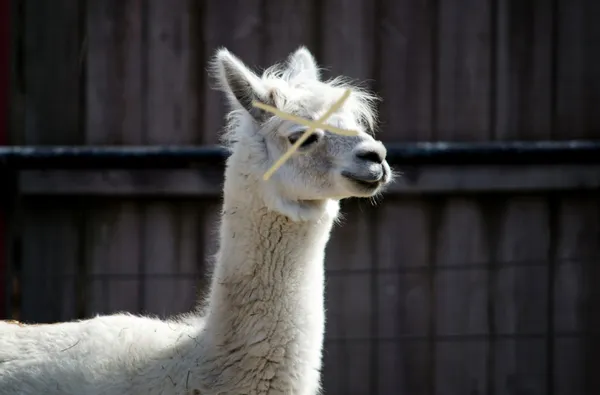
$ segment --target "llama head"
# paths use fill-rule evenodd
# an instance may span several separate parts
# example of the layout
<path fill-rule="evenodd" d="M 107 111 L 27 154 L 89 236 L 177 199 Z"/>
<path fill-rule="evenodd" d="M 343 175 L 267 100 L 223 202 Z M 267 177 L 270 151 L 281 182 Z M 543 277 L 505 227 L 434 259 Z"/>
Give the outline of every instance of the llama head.
<path fill-rule="evenodd" d="M 290 55 L 286 62 L 272 66 L 260 76 L 251 71 L 244 63 L 225 49 L 218 50 L 212 65 L 213 74 L 216 78 L 219 88 L 226 93 L 231 108 L 224 139 L 233 152 L 227 166 L 252 181 L 243 188 L 253 188 L 257 190 L 242 192 L 259 194 L 268 208 L 279 211 L 293 219 L 306 219 L 312 217 L 329 202 L 338 200 L 349 197 L 371 197 L 381 192 L 383 188 L 391 182 L 392 173 L 386 159 L 386 148 L 372 137 L 376 121 L 373 103 L 376 97 L 356 86 L 352 86 L 342 78 L 325 81 L 321 81 L 319 69 L 311 53 L 303 46 Z M 342 107 L 325 122 L 339 128 L 356 130 L 360 133 L 356 136 L 344 136 L 320 129 L 315 130 L 292 157 L 287 160 L 266 182 L 261 177 L 275 163 L 306 130 L 306 126 L 285 120 L 253 106 L 252 102 L 256 100 L 305 119 L 316 120 L 326 112 L 343 94 L 347 88 L 351 88 L 351 94 Z"/>

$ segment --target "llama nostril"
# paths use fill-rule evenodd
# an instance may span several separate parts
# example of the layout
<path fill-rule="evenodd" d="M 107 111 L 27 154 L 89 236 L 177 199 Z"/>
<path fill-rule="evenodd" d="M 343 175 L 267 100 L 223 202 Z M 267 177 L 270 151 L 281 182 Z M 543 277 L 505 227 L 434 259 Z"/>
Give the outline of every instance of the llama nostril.
<path fill-rule="evenodd" d="M 380 152 L 376 151 L 367 150 L 365 151 L 361 151 L 355 154 L 357 158 L 380 164 L 384 162 L 384 157 Z"/>

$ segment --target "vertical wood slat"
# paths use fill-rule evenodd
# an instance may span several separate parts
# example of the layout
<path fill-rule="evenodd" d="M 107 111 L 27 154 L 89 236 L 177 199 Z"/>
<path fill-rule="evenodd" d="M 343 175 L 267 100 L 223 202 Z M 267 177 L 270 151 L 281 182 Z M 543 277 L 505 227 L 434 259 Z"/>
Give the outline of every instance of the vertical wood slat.
<path fill-rule="evenodd" d="M 492 22 L 494 1 L 453 0 L 438 3 L 436 12 L 435 61 L 434 138 L 438 140 L 483 141 L 490 139 L 492 115 L 490 94 L 493 70 L 491 60 L 494 32 Z M 436 269 L 434 286 L 435 302 L 435 336 L 488 334 L 488 269 L 449 270 Z M 436 265 L 469 265 L 489 262 L 489 246 L 485 237 L 485 217 L 476 202 L 458 198 L 446 201 L 432 232 L 437 232 L 435 250 L 436 256 L 434 261 Z M 482 393 L 487 390 L 489 379 L 488 362 L 490 350 L 487 340 L 444 341 L 435 339 L 435 348 L 433 364 L 435 373 L 433 392 L 437 394 L 454 393 Z"/>
<path fill-rule="evenodd" d="M 30 60 L 25 63 L 25 81 L 27 94 L 24 137 L 24 144 L 77 144 L 83 141 L 80 126 L 80 121 L 83 114 L 80 99 L 81 86 L 80 77 L 83 70 L 82 55 L 84 40 L 79 31 L 82 0 L 59 0 L 52 3 L 36 0 L 25 2 L 25 35 L 24 58 Z"/>
<path fill-rule="evenodd" d="M 11 37 L 13 24 L 10 18 L 14 15 L 11 9 L 11 2 L 8 0 L 0 0 L 0 146 L 8 144 L 9 134 L 9 101 L 13 99 L 13 95 L 10 93 L 12 80 L 10 71 L 11 69 L 10 58 L 12 53 L 10 45 L 13 40 Z M 8 311 L 7 311 L 9 295 L 8 278 L 9 271 L 8 264 L 8 244 L 9 236 L 7 222 L 7 207 L 3 207 L 5 203 L 4 199 L 0 198 L 0 319 L 7 317 Z"/>
<path fill-rule="evenodd" d="M 439 3 L 437 46 L 437 67 L 436 74 L 437 82 L 436 123 L 435 127 L 437 134 L 435 138 L 439 140 L 465 140 L 469 141 L 488 140 L 490 136 L 490 121 L 491 59 L 492 27 L 490 22 L 492 13 L 492 0 L 447 0 Z"/>
<path fill-rule="evenodd" d="M 495 138 L 501 140 L 544 140 L 550 138 L 553 103 L 552 77 L 553 69 L 552 57 L 553 35 L 549 34 L 555 28 L 552 1 L 535 0 L 531 1 L 499 1 L 495 18 L 497 26 L 496 51 L 496 62 L 494 66 L 496 71 L 495 89 L 496 93 Z"/>
<path fill-rule="evenodd" d="M 194 77 L 202 67 L 196 64 L 197 58 L 191 54 L 194 49 L 191 45 L 195 40 L 193 27 L 200 23 L 201 15 L 197 7 L 192 7 L 192 1 L 181 1 L 173 4 L 158 0 L 148 0 L 146 52 L 148 60 L 147 95 L 144 124 L 147 131 L 144 142 L 153 145 L 178 144 L 194 144 L 202 141 L 200 122 L 199 98 L 202 93 Z M 142 272 L 147 275 L 142 292 L 143 311 L 163 316 L 188 310 L 194 306 L 199 272 L 204 266 L 198 262 L 197 248 L 201 238 L 197 224 L 199 217 L 197 209 L 193 204 L 151 201 L 143 204 L 143 223 L 140 237 L 143 243 Z"/>
<path fill-rule="evenodd" d="M 264 23 L 263 53 L 264 57 L 262 60 L 264 66 L 268 66 L 278 62 L 284 61 L 289 55 L 293 51 L 302 45 L 306 46 L 314 55 L 317 55 L 318 44 L 316 35 L 319 28 L 317 10 L 315 6 L 315 2 L 307 1 L 298 2 L 288 1 L 276 1 L 268 4 L 264 11 L 265 18 Z"/>
<path fill-rule="evenodd" d="M 327 309 L 328 313 L 327 346 L 325 353 L 325 390 L 334 393 L 361 394 L 369 393 L 369 363 L 372 350 L 371 345 L 366 339 L 371 338 L 372 308 L 374 302 L 371 298 L 371 280 L 372 258 L 370 254 L 370 245 L 368 216 L 374 214 L 364 207 L 360 207 L 354 202 L 344 203 L 344 224 L 334 231 L 326 251 L 327 282 Z M 337 359 L 328 358 L 329 350 L 332 350 L 330 356 Z"/>
<path fill-rule="evenodd" d="M 140 227 L 144 224 L 141 209 L 134 201 L 124 201 L 117 203 L 106 203 L 88 208 L 86 215 L 85 244 L 86 273 L 88 277 L 85 290 L 86 315 L 107 314 L 122 311 L 139 312 L 141 308 L 140 292 L 144 280 L 141 276 L 142 252 L 143 242 L 140 238 Z"/>
<path fill-rule="evenodd" d="M 176 145 L 193 144 L 203 141 L 200 134 L 198 99 L 202 92 L 197 91 L 198 85 L 194 84 L 196 74 L 203 72 L 204 64 L 195 64 L 196 58 L 192 55 L 194 39 L 191 35 L 193 24 L 199 23 L 200 14 L 190 12 L 192 0 L 171 3 L 158 0 L 148 0 L 148 13 L 146 17 L 147 41 L 145 45 L 147 68 L 148 68 L 146 100 L 146 123 L 147 133 L 145 143 L 152 144 L 171 144 Z"/>
<path fill-rule="evenodd" d="M 559 203 L 557 218 L 558 232 L 556 254 L 556 267 L 554 279 L 554 296 L 555 305 L 553 321 L 555 336 L 553 340 L 555 351 L 554 369 L 551 373 L 556 395 L 589 394 L 600 392 L 600 384 L 595 367 L 600 363 L 600 344 L 596 337 L 600 332 L 600 322 L 596 313 L 600 307 L 600 293 L 597 285 L 600 278 L 600 206 L 598 193 L 585 196 L 563 198 Z M 568 337 L 569 332 L 577 335 Z M 584 337 L 584 332 L 590 337 Z"/>
<path fill-rule="evenodd" d="M 146 77 L 145 44 L 145 2 L 131 0 L 123 1 L 111 0 L 104 2 L 88 2 L 86 26 L 87 47 L 86 72 L 86 143 L 95 145 L 144 144 L 147 132 L 144 127 Z M 126 311 L 138 311 L 142 304 L 140 294 L 143 283 L 141 277 L 141 245 L 140 234 L 143 218 L 139 205 L 134 202 L 113 201 L 88 209 L 86 221 L 85 270 L 91 277 L 88 283 L 86 314 Z"/>
<path fill-rule="evenodd" d="M 142 92 L 145 64 L 142 32 L 143 26 L 143 3 L 135 0 L 108 0 L 100 2 L 90 1 L 87 6 L 86 35 L 86 117 L 85 143 L 92 145 L 115 145 L 140 144 L 143 140 L 145 132 L 141 126 L 144 102 Z"/>
<path fill-rule="evenodd" d="M 170 203 L 152 203 L 147 205 L 144 212 L 145 218 L 142 237 L 144 241 L 143 250 L 144 274 L 149 276 L 144 279 L 143 307 L 145 312 L 163 317 L 190 311 L 195 307 L 200 277 L 203 267 L 201 251 L 202 247 L 198 224 L 201 219 L 196 204 L 187 203 L 180 203 L 178 207 Z"/>
<path fill-rule="evenodd" d="M 47 323 L 72 319 L 77 316 L 77 304 L 78 294 L 76 285 L 78 270 L 78 264 L 80 240 L 77 208 L 61 205 L 55 201 L 48 204 L 30 205 L 26 207 L 22 221 L 22 226 L 24 230 L 23 238 L 21 278 L 21 309 L 19 318 L 25 322 Z"/>
<path fill-rule="evenodd" d="M 25 62 L 22 69 L 26 99 L 24 110 L 24 127 L 14 139 L 25 144 L 37 145 L 56 144 L 80 144 L 83 140 L 81 125 L 84 115 L 80 98 L 84 88 L 81 83 L 83 70 L 82 57 L 84 38 L 80 31 L 83 2 L 79 0 L 60 0 L 52 3 L 34 0 L 23 3 L 23 58 Z M 76 260 L 78 225 L 72 218 L 73 213 L 56 201 L 43 207 L 33 208 L 31 213 L 23 213 L 21 236 L 22 259 L 20 271 L 23 275 L 21 287 L 22 319 L 29 321 L 48 321 L 73 318 L 75 314 L 74 305 L 63 303 L 64 291 L 71 290 L 74 295 L 73 283 Z M 53 275 L 44 280 L 43 274 Z M 63 273 L 72 276 L 64 278 Z"/>
<path fill-rule="evenodd" d="M 489 261 L 488 243 L 485 230 L 485 218 L 476 200 L 463 198 L 448 198 L 441 208 L 438 226 L 433 231 L 437 233 L 434 249 L 436 270 L 434 283 L 435 307 L 433 313 L 435 320 L 436 340 L 434 359 L 435 371 L 435 394 L 487 393 L 488 376 L 487 364 L 489 349 L 489 343 L 486 339 L 442 340 L 456 335 L 463 336 L 489 334 L 488 285 L 489 268 L 484 267 L 464 269 L 458 268 L 468 265 L 479 265 Z"/>
<path fill-rule="evenodd" d="M 10 235 L 8 231 L 7 216 L 5 207 L 0 206 L 0 319 L 7 318 L 10 313 L 9 303 L 11 303 L 11 288 L 8 281 L 12 281 L 12 276 L 11 271 L 9 268 L 9 252 L 8 247 Z"/>
<path fill-rule="evenodd" d="M 431 384 L 433 380 L 432 367 L 433 361 L 431 357 L 433 348 L 431 328 L 433 317 L 432 309 L 433 275 L 430 268 L 431 256 L 434 250 L 430 244 L 431 224 L 431 205 L 421 200 L 388 200 L 379 208 L 378 237 L 377 249 L 379 257 L 379 271 L 377 285 L 378 301 L 378 333 L 373 335 L 390 341 L 380 342 L 377 349 L 379 364 L 378 388 L 381 394 L 404 393 L 418 395 L 430 394 Z"/>
<path fill-rule="evenodd" d="M 550 232 L 555 232 L 550 221 L 547 203 L 541 198 L 527 198 L 515 197 L 508 200 L 496 261 L 500 262 L 495 281 L 495 316 L 493 320 L 497 332 L 515 336 L 514 340 L 497 340 L 492 346 L 493 355 L 492 390 L 544 394 L 551 390 L 548 368 L 557 358 L 544 337 L 526 338 L 527 333 L 545 336 L 552 336 L 548 313 L 552 299 L 550 283 L 551 279 Z M 496 20 L 498 30 L 496 41 L 496 97 L 494 138 L 502 140 L 518 139 L 527 140 L 544 140 L 551 139 L 554 104 L 553 79 L 553 35 L 547 33 L 556 28 L 552 2 L 532 1 L 528 2 L 499 2 Z M 517 266 L 504 266 L 502 262 L 510 263 L 514 259 Z"/>
<path fill-rule="evenodd" d="M 375 19 L 375 3 L 370 1 L 334 0 L 328 0 L 320 4 L 322 16 L 321 22 L 323 27 L 319 38 L 321 42 L 323 52 L 320 61 L 326 69 L 324 73 L 325 77 L 343 75 L 361 81 L 366 81 L 366 85 L 372 85 L 372 81 L 365 80 L 373 78 L 374 69 Z"/>
<path fill-rule="evenodd" d="M 435 99 L 433 90 L 434 58 L 433 54 L 434 36 L 436 29 L 436 3 L 432 0 L 383 0 L 381 6 L 380 17 L 377 28 L 380 50 L 378 81 L 378 91 L 383 100 L 380 106 L 381 116 L 381 132 L 377 137 L 383 141 L 426 141 L 432 139 L 434 118 L 433 109 Z"/>
<path fill-rule="evenodd" d="M 218 48 L 225 47 L 239 58 L 248 66 L 255 70 L 259 67 L 264 67 L 262 44 L 261 38 L 264 31 L 263 15 L 260 0 L 234 0 L 230 1 L 214 1 L 206 2 L 203 11 L 203 18 L 204 58 L 205 62 L 212 58 Z M 215 82 L 207 79 L 204 95 L 203 137 L 202 142 L 206 144 L 217 144 L 224 124 L 224 114 L 228 109 L 223 93 L 214 90 Z"/>
<path fill-rule="evenodd" d="M 548 334 L 548 297 L 550 250 L 550 227 L 547 205 L 543 198 L 533 197 L 515 197 L 508 200 L 500 228 L 496 260 L 497 264 L 494 295 L 494 321 L 496 333 L 512 337 L 499 339 L 493 344 L 494 371 L 489 373 L 493 375 L 494 393 L 513 392 L 517 393 L 546 394 L 548 390 L 546 386 L 546 371 L 548 352 L 544 336 Z"/>
<path fill-rule="evenodd" d="M 600 103 L 600 52 L 598 43 L 600 39 L 600 24 L 598 24 L 598 15 L 600 15 L 600 3 L 594 0 L 557 0 L 558 4 L 557 17 L 557 48 L 554 61 L 556 65 L 556 132 L 555 139 L 600 139 L 600 114 L 598 110 Z"/>

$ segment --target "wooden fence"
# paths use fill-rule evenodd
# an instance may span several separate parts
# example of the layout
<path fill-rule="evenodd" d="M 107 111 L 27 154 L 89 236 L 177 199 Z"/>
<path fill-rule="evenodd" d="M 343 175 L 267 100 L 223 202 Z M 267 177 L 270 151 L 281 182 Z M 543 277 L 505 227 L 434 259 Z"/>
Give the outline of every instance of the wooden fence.
<path fill-rule="evenodd" d="M 91 0 L 13 0 L 12 144 L 102 145 L 215 144 L 225 115 L 222 96 L 210 89 L 204 66 L 217 47 L 225 46 L 250 65 L 267 66 L 305 43 L 331 75 L 345 75 L 367 81 L 382 97 L 380 138 L 385 142 L 600 139 L 600 2 L 593 0 L 406 0 L 233 1 Z M 390 192 L 377 208 L 358 201 L 345 202 L 346 222 L 336 229 L 327 251 L 327 295 L 328 319 L 324 377 L 326 395 L 455 394 L 591 395 L 600 392 L 600 314 L 600 191 L 558 176 L 551 187 L 544 184 L 552 169 L 532 166 L 535 176 L 483 168 L 466 186 L 460 177 L 468 170 L 441 169 L 430 188 Z M 12 233 L 11 295 L 16 319 L 40 322 L 63 320 L 122 310 L 167 315 L 189 310 L 203 284 L 206 258 L 215 250 L 215 222 L 219 204 L 212 179 L 188 192 L 171 192 L 190 176 L 178 171 L 110 171 L 91 173 L 41 170 L 21 173 L 18 206 L 9 225 Z M 192 174 L 192 181 L 204 177 L 201 169 Z"/>

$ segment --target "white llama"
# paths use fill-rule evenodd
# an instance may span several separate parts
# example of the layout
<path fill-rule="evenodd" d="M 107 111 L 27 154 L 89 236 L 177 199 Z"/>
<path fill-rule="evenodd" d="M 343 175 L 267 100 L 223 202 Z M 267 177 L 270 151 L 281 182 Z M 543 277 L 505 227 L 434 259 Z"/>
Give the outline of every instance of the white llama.
<path fill-rule="evenodd" d="M 306 118 L 317 119 L 342 95 L 348 84 L 339 79 L 321 82 L 318 68 L 311 53 L 302 46 L 283 64 L 270 67 L 260 78 L 225 49 L 217 50 L 212 69 L 232 108 L 228 118 L 226 140 L 232 151 L 226 165 L 219 251 L 205 307 L 187 315 L 168 320 L 122 314 L 96 317 L 81 321 L 44 325 L 24 325 L 12 322 L 0 322 L 0 394 L 146 395 L 155 394 L 288 394 L 314 395 L 319 393 L 324 325 L 324 250 L 342 198 L 374 196 L 392 180 L 384 146 L 370 136 L 376 119 L 372 107 L 373 96 L 355 87 L 345 105 L 327 121 L 337 127 L 358 130 L 359 136 L 348 137 L 317 130 L 287 162 L 266 182 L 262 175 L 298 138 L 305 128 L 254 108 L 250 103 L 254 99 Z"/>

